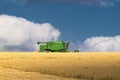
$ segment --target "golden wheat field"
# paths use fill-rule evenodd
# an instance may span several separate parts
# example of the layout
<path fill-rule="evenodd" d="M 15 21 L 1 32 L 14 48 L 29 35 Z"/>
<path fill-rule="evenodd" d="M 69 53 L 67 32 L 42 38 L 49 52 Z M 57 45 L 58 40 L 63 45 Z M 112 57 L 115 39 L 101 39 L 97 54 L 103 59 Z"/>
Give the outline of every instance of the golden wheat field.
<path fill-rule="evenodd" d="M 98 52 L 82 52 L 76 53 L 72 52 L 66 53 L 48 53 L 30 52 L 0 52 L 0 80 L 120 80 L 120 53 L 115 52 L 117 53 L 108 52 L 110 53 Z"/>

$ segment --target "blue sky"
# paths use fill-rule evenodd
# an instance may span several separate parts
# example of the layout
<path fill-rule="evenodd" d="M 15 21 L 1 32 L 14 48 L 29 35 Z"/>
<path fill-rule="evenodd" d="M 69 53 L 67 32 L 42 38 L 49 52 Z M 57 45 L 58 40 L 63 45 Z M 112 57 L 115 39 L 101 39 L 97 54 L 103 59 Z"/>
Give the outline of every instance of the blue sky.
<path fill-rule="evenodd" d="M 35 3 L 27 3 L 17 2 L 17 3 L 10 1 L 1 0 L 0 3 L 0 14 L 4 14 L 11 15 L 19 17 L 22 17 L 35 22 L 40 23 L 47 22 L 51 23 L 54 27 L 58 28 L 61 32 L 62 33 L 60 38 L 64 40 L 79 41 L 79 40 L 82 41 L 86 39 L 87 38 L 95 36 L 112 36 L 119 35 L 120 33 L 119 31 L 120 27 L 120 3 L 118 2 L 114 3 L 114 5 L 102 6 L 99 5 L 101 4 L 94 5 L 94 3 L 91 5 L 77 3 L 71 2 L 39 2 L 39 0 Z"/>
<path fill-rule="evenodd" d="M 74 42 L 84 42 L 87 38 L 104 36 L 105 37 L 111 37 L 115 36 L 120 35 L 120 0 L 62 0 L 58 1 L 54 0 L 0 0 L 0 14 L 5 14 L 18 17 L 22 17 L 30 21 L 32 21 L 36 23 L 45 23 L 47 22 L 51 24 L 61 32 L 61 34 L 60 39 L 64 40 L 68 40 Z"/>

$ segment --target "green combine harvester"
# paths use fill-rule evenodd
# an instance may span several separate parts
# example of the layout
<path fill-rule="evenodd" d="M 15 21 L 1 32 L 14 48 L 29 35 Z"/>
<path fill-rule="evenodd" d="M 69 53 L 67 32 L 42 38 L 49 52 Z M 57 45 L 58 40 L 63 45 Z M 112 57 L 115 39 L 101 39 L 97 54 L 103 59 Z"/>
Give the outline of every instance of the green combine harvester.
<path fill-rule="evenodd" d="M 40 52 L 67 52 L 68 48 L 69 42 L 57 41 L 51 41 L 47 42 L 39 42 L 36 44 L 40 44 L 39 51 Z"/>
<path fill-rule="evenodd" d="M 68 52 L 68 48 L 69 42 L 59 41 L 50 41 L 46 42 L 37 42 L 37 44 L 40 44 L 39 48 L 39 52 Z M 76 52 L 77 52 L 77 51 L 76 50 Z"/>
<path fill-rule="evenodd" d="M 68 49 L 69 43 L 71 42 L 66 42 L 59 40 L 60 41 L 55 41 L 41 42 L 37 42 L 38 45 L 39 43 L 39 52 L 69 52 Z M 74 52 L 78 52 L 80 51 L 76 49 L 75 51 L 74 49 Z"/>

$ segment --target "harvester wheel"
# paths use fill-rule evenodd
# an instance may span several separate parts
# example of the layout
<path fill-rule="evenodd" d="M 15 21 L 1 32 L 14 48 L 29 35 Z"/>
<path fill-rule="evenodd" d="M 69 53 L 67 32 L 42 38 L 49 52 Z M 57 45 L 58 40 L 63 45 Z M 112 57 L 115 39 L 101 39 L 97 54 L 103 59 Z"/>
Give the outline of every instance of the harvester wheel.
<path fill-rule="evenodd" d="M 45 48 L 45 52 L 52 52 L 50 50 L 46 49 Z"/>

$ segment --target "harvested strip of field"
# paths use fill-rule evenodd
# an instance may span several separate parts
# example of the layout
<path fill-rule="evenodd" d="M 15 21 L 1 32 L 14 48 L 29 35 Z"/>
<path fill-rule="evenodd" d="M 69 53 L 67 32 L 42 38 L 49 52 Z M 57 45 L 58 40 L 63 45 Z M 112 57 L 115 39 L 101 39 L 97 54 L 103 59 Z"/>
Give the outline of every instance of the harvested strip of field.
<path fill-rule="evenodd" d="M 88 53 L 68 53 L 47 53 L 29 52 L 16 52 L 12 53 L 8 52 L 9 53 L 1 52 L 0 55 L 0 66 L 4 68 L 7 68 L 19 70 L 27 72 L 35 72 L 44 74 L 55 75 L 59 76 L 75 78 L 79 79 L 94 80 L 120 80 L 120 53 L 92 53 L 88 52 Z"/>

